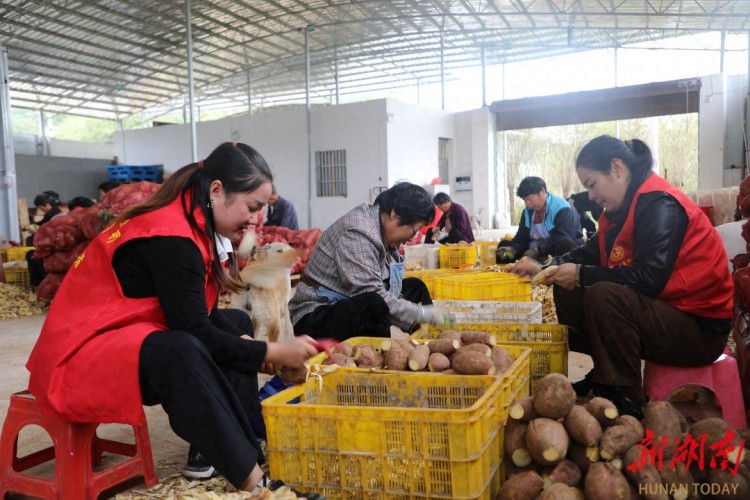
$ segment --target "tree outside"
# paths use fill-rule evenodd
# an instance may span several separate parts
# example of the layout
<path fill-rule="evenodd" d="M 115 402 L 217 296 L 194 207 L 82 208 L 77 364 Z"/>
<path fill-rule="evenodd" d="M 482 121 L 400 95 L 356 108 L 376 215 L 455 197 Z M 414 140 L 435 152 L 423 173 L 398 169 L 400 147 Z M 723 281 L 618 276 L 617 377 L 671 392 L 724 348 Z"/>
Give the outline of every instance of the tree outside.
<path fill-rule="evenodd" d="M 525 176 L 537 176 L 544 179 L 549 192 L 565 198 L 583 190 L 575 170 L 575 160 L 581 148 L 591 139 L 605 133 L 624 139 L 639 138 L 649 145 L 656 160 L 656 171 L 686 193 L 696 191 L 698 183 L 698 113 L 606 122 L 602 122 L 497 132 L 497 164 L 499 169 L 506 168 L 506 185 L 502 186 L 510 203 L 510 224 L 517 225 L 524 207 L 524 202 L 515 195 L 516 187 Z M 500 211 L 507 209 L 501 206 Z"/>
<path fill-rule="evenodd" d="M 114 121 L 71 115 L 58 114 L 49 116 L 46 123 L 48 136 L 63 140 L 81 141 L 105 144 L 112 144 L 114 135 L 117 125 Z M 11 108 L 13 133 L 37 135 L 41 135 L 40 112 L 33 110 Z"/>

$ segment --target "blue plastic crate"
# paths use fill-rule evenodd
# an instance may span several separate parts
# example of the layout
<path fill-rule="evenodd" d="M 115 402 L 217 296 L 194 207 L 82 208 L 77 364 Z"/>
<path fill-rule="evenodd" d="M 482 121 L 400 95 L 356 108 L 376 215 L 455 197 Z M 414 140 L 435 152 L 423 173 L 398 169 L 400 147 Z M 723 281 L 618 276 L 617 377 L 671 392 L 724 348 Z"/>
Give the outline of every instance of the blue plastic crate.
<path fill-rule="evenodd" d="M 155 182 L 159 181 L 161 174 L 161 167 L 156 165 L 141 166 L 121 165 L 112 165 L 107 166 L 108 176 L 108 180 L 113 180 L 125 182 L 151 181 Z"/>

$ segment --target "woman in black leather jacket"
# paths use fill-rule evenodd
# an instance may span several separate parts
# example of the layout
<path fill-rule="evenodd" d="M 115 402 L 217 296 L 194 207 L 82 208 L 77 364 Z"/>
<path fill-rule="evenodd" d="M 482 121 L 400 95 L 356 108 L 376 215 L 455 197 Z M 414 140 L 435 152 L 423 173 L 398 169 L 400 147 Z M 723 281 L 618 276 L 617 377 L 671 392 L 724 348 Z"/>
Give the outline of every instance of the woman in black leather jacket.
<path fill-rule="evenodd" d="M 647 145 L 638 139 L 624 141 L 608 136 L 600 136 L 590 141 L 581 151 L 576 162 L 577 173 L 590 198 L 604 208 L 597 233 L 583 246 L 555 259 L 545 271 L 545 284 L 554 285 L 554 297 L 559 323 L 569 325 L 569 346 L 571 350 L 591 354 L 594 364 L 594 370 L 573 386 L 581 396 L 592 392 L 613 400 L 622 413 L 641 416 L 644 397 L 641 378 L 641 359 L 672 366 L 697 366 L 710 364 L 723 352 L 731 326 L 733 299 L 733 286 L 720 236 L 700 209 L 679 190 L 652 171 L 652 155 Z M 514 267 L 514 273 L 533 276 L 542 270 L 541 263 L 525 258 Z"/>

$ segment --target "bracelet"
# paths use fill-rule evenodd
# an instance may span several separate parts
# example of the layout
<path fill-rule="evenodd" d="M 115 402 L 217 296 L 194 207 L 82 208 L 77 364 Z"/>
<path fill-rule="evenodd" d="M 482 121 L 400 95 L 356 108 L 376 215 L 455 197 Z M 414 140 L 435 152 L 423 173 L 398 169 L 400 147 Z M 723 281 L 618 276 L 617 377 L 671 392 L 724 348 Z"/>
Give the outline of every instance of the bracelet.
<path fill-rule="evenodd" d="M 581 286 L 580 275 L 582 266 L 583 265 L 580 264 L 576 265 L 575 278 L 575 283 L 576 287 L 580 288 Z"/>

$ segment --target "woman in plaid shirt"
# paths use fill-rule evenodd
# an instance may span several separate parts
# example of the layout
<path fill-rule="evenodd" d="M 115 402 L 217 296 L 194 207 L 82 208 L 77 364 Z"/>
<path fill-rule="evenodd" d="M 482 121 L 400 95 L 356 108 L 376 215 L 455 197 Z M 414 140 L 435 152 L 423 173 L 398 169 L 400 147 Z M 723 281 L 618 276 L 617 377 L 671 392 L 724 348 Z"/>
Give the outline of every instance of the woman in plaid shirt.
<path fill-rule="evenodd" d="M 292 321 L 296 335 L 307 334 L 317 338 L 334 338 L 342 340 L 357 336 L 389 337 L 391 324 L 407 332 L 415 330 L 423 322 L 441 323 L 448 316 L 434 308 L 424 282 L 416 278 L 403 279 L 403 258 L 398 252 L 399 246 L 410 239 L 434 219 L 434 207 L 429 194 L 422 187 L 406 182 L 401 182 L 380 193 L 373 204 L 362 204 L 344 215 L 323 232 L 310 257 L 303 275 L 289 306 Z"/>

